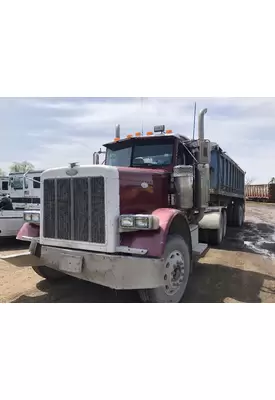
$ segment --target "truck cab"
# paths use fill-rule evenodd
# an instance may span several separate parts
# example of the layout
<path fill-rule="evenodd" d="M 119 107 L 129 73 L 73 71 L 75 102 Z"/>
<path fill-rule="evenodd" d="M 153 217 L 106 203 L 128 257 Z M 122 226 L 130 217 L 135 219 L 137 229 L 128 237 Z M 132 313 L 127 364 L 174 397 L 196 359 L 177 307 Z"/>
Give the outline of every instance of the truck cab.
<path fill-rule="evenodd" d="M 33 208 L 37 209 L 40 205 L 40 177 L 43 171 L 41 169 L 36 171 L 30 171 L 25 173 L 21 172 L 9 173 L 9 193 L 13 203 L 15 209 L 23 210 L 27 208 Z"/>
<path fill-rule="evenodd" d="M 8 177 L 4 178 L 1 178 L 2 190 L 0 193 L 0 198 L 2 198 L 0 206 L 0 237 L 16 237 L 25 221 L 24 218 L 24 210 L 39 210 L 40 206 L 40 176 L 43 171 L 32 171 L 27 173 L 10 173 Z M 3 198 L 7 196 L 9 198 Z"/>
<path fill-rule="evenodd" d="M 165 126 L 155 127 L 155 133 L 149 132 L 142 137 L 140 132 L 122 139 L 116 137 L 113 142 L 105 144 L 105 166 L 119 167 L 121 179 L 120 188 L 120 205 L 123 212 L 150 212 L 159 207 L 170 207 L 184 210 L 190 222 L 198 222 L 198 215 L 206 206 L 209 200 L 209 174 L 210 152 L 210 142 L 201 135 L 200 140 L 191 140 L 180 134 L 175 134 L 170 130 L 165 131 Z M 143 186 L 148 186 L 146 191 Z M 182 185 L 179 180 L 184 181 Z M 178 188 L 179 183 L 182 189 Z M 182 194 L 179 196 L 179 189 Z"/>

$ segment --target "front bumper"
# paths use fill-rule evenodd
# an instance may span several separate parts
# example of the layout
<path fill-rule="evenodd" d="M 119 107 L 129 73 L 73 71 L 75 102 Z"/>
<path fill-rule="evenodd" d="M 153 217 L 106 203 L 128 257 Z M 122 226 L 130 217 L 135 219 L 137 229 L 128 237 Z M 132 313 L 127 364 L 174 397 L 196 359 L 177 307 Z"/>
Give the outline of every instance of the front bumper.
<path fill-rule="evenodd" d="M 0 257 L 5 261 L 19 267 L 37 266 L 41 265 L 46 266 L 77 278 L 95 283 L 110 288 L 119 290 L 156 288 L 164 285 L 164 263 L 163 259 L 157 259 L 124 255 L 120 255 L 96 253 L 45 246 L 41 246 L 38 244 L 30 247 L 30 251 L 19 255 L 15 255 Z"/>

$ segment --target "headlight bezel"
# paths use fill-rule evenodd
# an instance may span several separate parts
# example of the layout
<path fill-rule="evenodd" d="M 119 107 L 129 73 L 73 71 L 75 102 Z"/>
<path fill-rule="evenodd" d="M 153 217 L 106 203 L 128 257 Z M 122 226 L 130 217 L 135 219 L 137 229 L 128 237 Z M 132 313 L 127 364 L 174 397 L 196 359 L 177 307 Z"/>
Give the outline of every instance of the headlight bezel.
<path fill-rule="evenodd" d="M 150 215 L 144 214 L 130 214 L 126 215 L 120 215 L 119 220 L 119 231 L 122 232 L 137 231 L 144 230 L 148 231 L 149 230 L 155 230 L 159 229 L 159 218 L 156 216 L 149 214 Z M 123 223 L 123 221 L 127 221 L 125 220 L 132 220 L 134 224 L 127 226 Z M 143 223 L 140 222 L 143 221 Z"/>
<path fill-rule="evenodd" d="M 40 211 L 33 211 L 27 210 L 29 211 L 24 211 L 24 213 L 23 217 L 25 222 L 27 223 L 40 224 Z"/>

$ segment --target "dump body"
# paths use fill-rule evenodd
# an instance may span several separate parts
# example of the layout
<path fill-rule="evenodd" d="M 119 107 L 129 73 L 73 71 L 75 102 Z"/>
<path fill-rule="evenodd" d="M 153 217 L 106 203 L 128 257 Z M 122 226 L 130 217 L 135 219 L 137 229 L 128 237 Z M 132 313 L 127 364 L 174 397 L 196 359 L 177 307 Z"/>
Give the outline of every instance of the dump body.
<path fill-rule="evenodd" d="M 210 193 L 212 200 L 219 197 L 223 197 L 244 199 L 245 195 L 245 172 L 226 154 L 222 151 L 218 145 L 212 145 L 210 168 Z"/>
<path fill-rule="evenodd" d="M 246 198 L 247 200 L 266 201 L 275 202 L 275 186 L 274 182 L 269 184 L 263 184 L 247 185 L 246 188 Z"/>

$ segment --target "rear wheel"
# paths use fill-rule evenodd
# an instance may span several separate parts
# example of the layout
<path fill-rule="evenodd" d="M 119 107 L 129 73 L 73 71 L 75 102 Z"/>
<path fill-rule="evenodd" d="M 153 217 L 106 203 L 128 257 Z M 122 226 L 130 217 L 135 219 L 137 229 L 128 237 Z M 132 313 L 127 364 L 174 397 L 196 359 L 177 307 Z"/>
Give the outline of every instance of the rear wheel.
<path fill-rule="evenodd" d="M 66 277 L 66 275 L 59 271 L 57 271 L 46 266 L 32 266 L 33 270 L 40 276 L 49 281 L 57 281 L 65 277 Z"/>
<path fill-rule="evenodd" d="M 228 226 L 233 226 L 234 222 L 233 219 L 233 215 L 234 209 L 232 205 L 229 205 L 227 209 L 227 213 L 226 211 L 227 217 L 227 222 Z"/>
<path fill-rule="evenodd" d="M 244 209 L 243 205 L 239 204 L 235 204 L 234 209 L 234 226 L 238 227 L 242 227 L 244 222 Z"/>
<path fill-rule="evenodd" d="M 168 237 L 165 249 L 164 256 L 164 286 L 154 289 L 139 290 L 140 297 L 143 302 L 160 303 L 167 303 L 171 302 L 176 303 L 180 302 L 184 295 L 190 274 L 191 262 L 190 250 L 184 238 L 178 235 L 172 235 Z"/>

